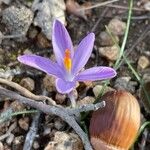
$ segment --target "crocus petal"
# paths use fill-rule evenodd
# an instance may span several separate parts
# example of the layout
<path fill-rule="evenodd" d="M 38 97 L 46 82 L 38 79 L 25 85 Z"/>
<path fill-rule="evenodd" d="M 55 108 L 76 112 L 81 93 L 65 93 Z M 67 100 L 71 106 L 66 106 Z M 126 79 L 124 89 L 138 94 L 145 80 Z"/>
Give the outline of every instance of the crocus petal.
<path fill-rule="evenodd" d="M 92 81 L 99 80 L 108 79 L 112 78 L 116 76 L 116 71 L 113 69 L 109 67 L 105 67 L 101 66 L 102 67 L 94 67 L 86 70 L 80 73 L 79 74 L 76 78 L 77 81 Z"/>
<path fill-rule="evenodd" d="M 68 33 L 68 32 L 64 26 L 60 21 L 56 20 L 55 20 L 53 25 L 52 36 L 52 40 L 53 48 L 57 62 L 58 62 L 58 64 L 62 66 L 64 55 L 65 50 L 68 49 L 71 51 L 71 57 L 73 57 L 73 47 L 71 39 Z"/>
<path fill-rule="evenodd" d="M 60 69 L 59 65 L 51 61 L 50 59 L 35 55 L 23 55 L 18 57 L 18 61 L 20 61 L 22 63 L 35 68 L 40 70 L 50 75 L 53 75 L 59 77 L 59 78 L 62 77 L 61 69 Z"/>
<path fill-rule="evenodd" d="M 72 91 L 76 84 L 75 82 L 70 82 L 63 80 L 59 78 L 57 79 L 56 80 L 56 88 L 58 92 L 63 94 L 70 93 Z"/>
<path fill-rule="evenodd" d="M 91 33 L 89 34 L 82 40 L 78 46 L 76 51 L 75 52 L 73 59 L 73 63 L 72 72 L 74 75 L 77 73 L 84 67 L 88 60 L 91 54 L 93 48 L 95 37 L 94 33 Z"/>

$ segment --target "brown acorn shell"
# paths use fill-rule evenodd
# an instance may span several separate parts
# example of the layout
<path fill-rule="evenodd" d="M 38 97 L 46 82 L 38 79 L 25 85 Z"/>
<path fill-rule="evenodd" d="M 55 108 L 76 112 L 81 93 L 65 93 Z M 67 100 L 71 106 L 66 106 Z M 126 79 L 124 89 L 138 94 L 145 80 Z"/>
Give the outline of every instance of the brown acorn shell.
<path fill-rule="evenodd" d="M 102 98 L 102 100 L 105 100 L 106 104 L 106 106 L 94 112 L 93 111 L 92 117 L 90 123 L 90 136 L 92 145 L 95 150 L 128 150 L 133 143 L 137 135 L 140 125 L 140 108 L 138 103 L 136 99 L 133 95 L 128 92 L 124 91 L 113 91 L 106 93 Z"/>

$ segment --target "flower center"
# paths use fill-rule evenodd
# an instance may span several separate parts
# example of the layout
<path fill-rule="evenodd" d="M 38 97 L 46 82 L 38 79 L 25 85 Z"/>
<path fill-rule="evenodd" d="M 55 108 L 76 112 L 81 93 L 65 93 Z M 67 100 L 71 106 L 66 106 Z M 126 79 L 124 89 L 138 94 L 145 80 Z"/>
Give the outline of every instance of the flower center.
<path fill-rule="evenodd" d="M 64 61 L 64 66 L 67 72 L 70 73 L 71 72 L 72 62 L 71 57 L 71 53 L 69 49 L 67 49 L 65 50 Z"/>

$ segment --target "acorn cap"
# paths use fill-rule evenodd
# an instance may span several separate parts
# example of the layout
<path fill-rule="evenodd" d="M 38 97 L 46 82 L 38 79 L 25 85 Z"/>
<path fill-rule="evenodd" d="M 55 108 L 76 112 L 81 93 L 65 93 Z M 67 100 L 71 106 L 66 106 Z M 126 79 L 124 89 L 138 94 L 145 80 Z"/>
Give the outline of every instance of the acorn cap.
<path fill-rule="evenodd" d="M 107 92 L 102 98 L 106 103 L 105 107 L 93 112 L 92 117 L 90 123 L 90 132 L 91 142 L 95 150 L 128 150 L 133 143 L 137 135 L 140 125 L 140 108 L 138 103 L 135 97 L 130 94 L 129 92 L 123 91 L 110 91 L 112 92 Z"/>

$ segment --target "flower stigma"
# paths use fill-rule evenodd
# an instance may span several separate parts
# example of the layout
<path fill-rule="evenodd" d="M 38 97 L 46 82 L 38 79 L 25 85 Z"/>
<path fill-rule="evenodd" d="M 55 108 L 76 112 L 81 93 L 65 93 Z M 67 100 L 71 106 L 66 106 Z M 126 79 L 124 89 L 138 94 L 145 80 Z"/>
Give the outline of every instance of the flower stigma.
<path fill-rule="evenodd" d="M 71 72 L 72 62 L 71 57 L 71 53 L 69 49 L 67 49 L 65 50 L 64 61 L 64 66 L 67 72 L 70 73 Z"/>

